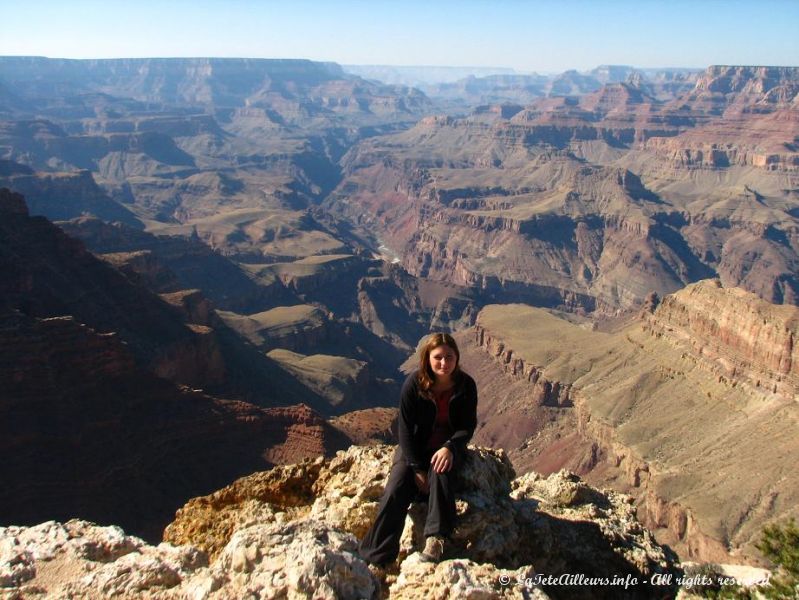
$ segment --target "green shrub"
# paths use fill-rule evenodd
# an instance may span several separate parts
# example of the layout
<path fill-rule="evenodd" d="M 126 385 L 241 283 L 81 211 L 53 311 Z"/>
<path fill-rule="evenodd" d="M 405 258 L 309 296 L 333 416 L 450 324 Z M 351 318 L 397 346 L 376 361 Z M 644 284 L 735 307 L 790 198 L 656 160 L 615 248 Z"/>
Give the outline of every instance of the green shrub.
<path fill-rule="evenodd" d="M 777 567 L 768 585 L 759 589 L 767 599 L 799 599 L 799 529 L 792 518 L 785 526 L 775 525 L 767 526 L 764 530 L 762 540 L 756 546 L 763 554 L 767 558 Z"/>
<path fill-rule="evenodd" d="M 767 584 L 753 588 L 744 588 L 740 586 L 724 586 L 717 590 L 708 590 L 703 595 L 708 598 L 719 600 L 799 600 L 799 530 L 793 518 L 783 525 L 773 525 L 765 527 L 761 540 L 756 546 L 774 565 L 773 575 Z"/>

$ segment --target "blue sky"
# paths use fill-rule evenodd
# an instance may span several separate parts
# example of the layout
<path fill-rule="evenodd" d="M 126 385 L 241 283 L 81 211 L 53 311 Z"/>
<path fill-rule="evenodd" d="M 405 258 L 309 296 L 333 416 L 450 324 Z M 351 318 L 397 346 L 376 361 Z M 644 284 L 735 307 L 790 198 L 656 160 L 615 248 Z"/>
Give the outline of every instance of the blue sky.
<path fill-rule="evenodd" d="M 127 1 L 108 0 L 40 1 L 0 0 L 0 55 L 33 55 L 74 58 L 193 56 L 303 58 L 353 64 L 432 65 L 512 67 L 520 71 L 560 71 L 570 68 L 584 70 L 600 64 L 629 64 L 641 67 L 677 66 L 704 67 L 710 64 L 750 64 L 799 65 L 799 0 L 722 1 L 704 0 L 566 0 L 546 2 L 514 0 L 426 0 L 382 1 L 259 0 Z"/>

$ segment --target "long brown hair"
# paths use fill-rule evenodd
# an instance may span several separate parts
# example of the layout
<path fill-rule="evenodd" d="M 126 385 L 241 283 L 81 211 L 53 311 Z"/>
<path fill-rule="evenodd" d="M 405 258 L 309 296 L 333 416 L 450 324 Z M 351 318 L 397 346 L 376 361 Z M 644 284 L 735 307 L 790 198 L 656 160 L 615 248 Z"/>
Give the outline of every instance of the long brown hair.
<path fill-rule="evenodd" d="M 436 348 L 443 345 L 450 347 L 456 355 L 456 365 L 452 375 L 454 381 L 458 381 L 461 375 L 460 364 L 460 353 L 457 345 L 453 337 L 446 333 L 433 333 L 426 338 L 419 350 L 419 361 L 418 378 L 421 390 L 425 393 L 429 392 L 435 381 L 435 376 L 431 369 L 429 357 L 431 352 Z"/>

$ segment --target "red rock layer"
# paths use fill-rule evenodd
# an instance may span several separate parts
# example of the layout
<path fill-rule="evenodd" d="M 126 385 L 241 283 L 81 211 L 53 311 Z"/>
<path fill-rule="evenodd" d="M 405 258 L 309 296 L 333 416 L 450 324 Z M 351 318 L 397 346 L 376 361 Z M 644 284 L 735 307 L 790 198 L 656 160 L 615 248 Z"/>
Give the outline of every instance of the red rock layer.
<path fill-rule="evenodd" d="M 676 340 L 691 347 L 694 353 L 707 367 L 728 380 L 746 383 L 762 394 L 775 394 L 788 399 L 796 398 L 799 392 L 799 308 L 791 306 L 775 306 L 737 288 L 723 288 L 718 281 L 703 281 L 691 285 L 677 293 L 667 296 L 648 320 L 648 328 L 653 334 Z"/>
<path fill-rule="evenodd" d="M 306 406 L 264 409 L 242 402 L 221 400 L 171 383 L 135 367 L 133 356 L 115 334 L 99 334 L 69 317 L 38 319 L 15 312 L 2 312 L 0 322 L 0 453 L 15 458 L 0 464 L 0 513 L 3 525 L 36 523 L 44 520 L 80 517 L 100 523 L 114 523 L 149 539 L 158 539 L 162 528 L 186 499 L 216 489 L 237 477 L 276 464 L 329 454 L 348 445 L 347 439 Z"/>

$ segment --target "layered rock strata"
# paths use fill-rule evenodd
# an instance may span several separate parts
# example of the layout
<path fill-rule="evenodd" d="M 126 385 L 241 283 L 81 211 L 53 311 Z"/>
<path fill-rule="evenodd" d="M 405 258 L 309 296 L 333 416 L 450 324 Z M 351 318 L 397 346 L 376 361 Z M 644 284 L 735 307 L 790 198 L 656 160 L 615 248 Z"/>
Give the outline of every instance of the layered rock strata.
<path fill-rule="evenodd" d="M 590 462 L 585 460 L 585 450 L 570 450 L 554 438 L 530 436 L 504 439 L 514 456 L 534 455 L 539 464 L 562 453 L 569 468 L 578 468 L 592 481 L 606 482 L 637 495 L 641 519 L 682 554 L 709 560 L 757 556 L 752 546 L 764 524 L 794 515 L 799 492 L 786 471 L 798 456 L 799 447 L 791 442 L 798 419 L 792 341 L 796 336 L 797 309 L 770 305 L 741 290 L 723 288 L 716 282 L 702 282 L 666 298 L 657 309 L 616 333 L 605 333 L 565 321 L 542 310 L 518 305 L 486 307 L 479 315 L 473 342 L 491 356 L 499 369 L 524 384 L 525 398 L 513 404 L 549 405 L 562 414 L 550 416 L 574 427 L 573 447 L 592 448 Z M 497 412 L 513 401 L 499 399 Z M 488 429 L 493 415 L 487 414 Z"/>
<path fill-rule="evenodd" d="M 284 462 L 292 456 L 317 456 L 345 446 L 349 441 L 306 406 L 265 409 L 241 402 L 220 399 L 173 384 L 139 368 L 127 347 L 116 334 L 100 334 L 68 317 L 38 319 L 18 313 L 0 313 L 0 449 L 16 460 L 5 461 L 0 471 L 4 484 L 0 493 L 0 509 L 4 523 L 34 523 L 46 518 L 66 519 L 77 516 L 103 523 L 121 523 L 127 530 L 151 539 L 157 537 L 174 510 L 188 497 L 216 488 L 228 479 L 252 470 Z"/>
<path fill-rule="evenodd" d="M 799 348 L 796 341 L 799 336 L 799 310 L 793 307 L 770 304 L 738 288 L 725 288 L 716 280 L 691 285 L 679 293 L 665 297 L 654 314 L 647 318 L 646 328 L 656 334 L 688 348 L 715 374 L 727 381 L 748 387 L 767 399 L 773 394 L 786 400 L 795 400 L 799 391 Z"/>
<path fill-rule="evenodd" d="M 521 302 L 579 312 L 613 313 L 634 308 L 653 290 L 662 296 L 698 280 L 719 275 L 727 285 L 744 287 L 771 302 L 796 304 L 799 297 L 796 198 L 797 93 L 799 72 L 796 68 L 710 67 L 693 89 L 670 102 L 661 102 L 630 82 L 611 83 L 582 98 L 543 98 L 511 114 L 480 109 L 466 118 L 427 117 L 407 131 L 360 142 L 341 159 L 345 177 L 323 205 L 374 237 L 374 244 L 390 247 L 411 274 L 478 289 L 491 302 Z"/>
<path fill-rule="evenodd" d="M 0 189 L 0 447 L 16 459 L 1 466 L 0 512 L 4 522 L 31 523 L 46 519 L 79 516 L 106 523 L 115 522 L 140 535 L 155 537 L 176 507 L 188 497 L 214 489 L 232 477 L 287 460 L 289 455 L 316 456 L 347 445 L 348 440 L 307 406 L 269 409 L 213 395 L 210 389 L 233 391 L 265 404 L 288 403 L 300 392 L 311 403 L 318 397 L 226 328 L 205 298 L 196 290 L 174 292 L 161 298 L 89 253 L 81 244 L 41 217 L 30 217 L 23 197 Z"/>

